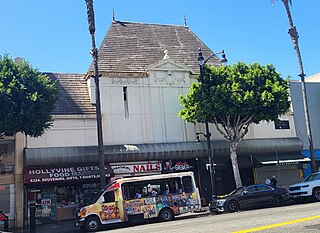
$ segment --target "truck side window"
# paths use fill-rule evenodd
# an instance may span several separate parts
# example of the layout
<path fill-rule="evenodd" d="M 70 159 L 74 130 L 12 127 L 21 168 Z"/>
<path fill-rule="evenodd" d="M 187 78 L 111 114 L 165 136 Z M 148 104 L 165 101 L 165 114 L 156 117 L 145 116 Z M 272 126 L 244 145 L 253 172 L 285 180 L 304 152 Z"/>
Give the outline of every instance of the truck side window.
<path fill-rule="evenodd" d="M 194 190 L 192 182 L 192 178 L 190 176 L 186 176 L 182 178 L 183 184 L 183 191 L 189 193 L 194 191 Z"/>
<path fill-rule="evenodd" d="M 108 191 L 110 192 L 106 192 L 104 195 L 104 202 L 102 203 L 106 203 L 115 202 L 115 198 L 114 191 Z"/>

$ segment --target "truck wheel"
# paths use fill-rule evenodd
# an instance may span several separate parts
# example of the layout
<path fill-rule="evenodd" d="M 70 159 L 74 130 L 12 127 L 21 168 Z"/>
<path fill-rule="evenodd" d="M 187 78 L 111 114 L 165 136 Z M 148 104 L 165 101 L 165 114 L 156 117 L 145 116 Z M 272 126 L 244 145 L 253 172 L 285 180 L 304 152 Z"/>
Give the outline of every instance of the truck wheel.
<path fill-rule="evenodd" d="M 313 198 L 318 201 L 320 201 L 320 188 L 315 188 L 313 191 Z"/>
<path fill-rule="evenodd" d="M 98 230 L 100 227 L 100 222 L 98 218 L 94 216 L 93 216 L 86 218 L 85 227 L 86 231 L 90 232 L 94 232 Z"/>
<path fill-rule="evenodd" d="M 171 209 L 167 208 L 165 208 L 161 210 L 159 214 L 159 218 L 163 221 L 169 221 L 173 220 L 174 216 L 174 215 Z"/>

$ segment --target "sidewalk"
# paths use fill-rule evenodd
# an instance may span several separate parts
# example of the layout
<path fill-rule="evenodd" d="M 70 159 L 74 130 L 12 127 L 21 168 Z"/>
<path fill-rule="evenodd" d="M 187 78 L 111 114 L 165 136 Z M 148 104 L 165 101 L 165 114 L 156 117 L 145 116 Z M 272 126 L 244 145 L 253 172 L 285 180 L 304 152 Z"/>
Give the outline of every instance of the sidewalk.
<path fill-rule="evenodd" d="M 74 220 L 71 220 L 67 221 L 63 221 L 54 223 L 37 225 L 36 228 L 36 232 L 39 233 L 76 233 L 81 232 L 80 229 L 74 226 Z M 7 231 L 5 232 L 16 233 L 30 233 L 29 228 L 28 226 L 28 228 L 20 229 L 10 229 Z"/>
<path fill-rule="evenodd" d="M 65 221 L 47 224 L 37 225 L 36 228 L 36 233 L 81 233 L 82 231 L 78 228 L 74 226 L 74 220 L 69 220 L 71 221 Z M 211 215 L 211 214 L 208 210 L 204 209 L 203 211 L 199 212 L 188 213 L 175 217 L 178 219 L 185 219 L 199 217 Z M 30 233 L 29 228 L 24 228 L 26 229 L 8 229 L 10 230 L 5 232 L 9 233 Z"/>

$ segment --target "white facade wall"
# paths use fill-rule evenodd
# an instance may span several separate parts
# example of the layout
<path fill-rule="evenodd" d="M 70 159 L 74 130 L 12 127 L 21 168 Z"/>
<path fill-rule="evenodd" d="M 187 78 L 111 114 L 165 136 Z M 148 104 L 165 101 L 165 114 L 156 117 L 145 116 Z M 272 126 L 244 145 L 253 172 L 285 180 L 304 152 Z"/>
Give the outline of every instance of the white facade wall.
<path fill-rule="evenodd" d="M 184 95 L 189 92 L 189 87 L 194 80 L 188 68 L 176 63 L 169 58 L 149 67 L 148 68 L 149 77 L 109 76 L 101 76 L 100 81 L 101 105 L 103 123 L 104 145 L 122 144 L 162 143 L 194 141 L 196 132 L 205 132 L 203 124 L 196 124 L 186 123 L 177 115 L 181 108 L 178 99 L 178 95 Z M 94 116 L 55 116 L 54 122 L 54 126 L 50 129 L 40 138 L 28 138 L 27 148 L 48 147 L 85 146 L 97 145 L 96 120 Z M 262 122 L 258 125 L 251 125 L 248 133 L 245 139 L 262 138 L 295 137 L 296 135 L 292 112 L 280 117 L 281 120 L 289 120 L 290 129 L 275 130 L 274 122 Z M 95 89 L 94 81 L 89 79 L 87 82 L 92 103 L 95 103 Z M 210 125 L 210 131 L 212 134 L 211 140 L 222 140 L 223 136 L 217 131 L 214 125 Z M 123 90 L 125 86 L 127 90 L 127 116 Z"/>
<path fill-rule="evenodd" d="M 96 120 L 95 115 L 90 116 L 55 116 L 54 119 L 53 126 L 43 134 L 43 136 L 37 138 L 29 137 L 26 140 L 26 148 L 34 148 L 57 147 L 80 146 L 84 146 L 97 145 L 97 141 Z"/>

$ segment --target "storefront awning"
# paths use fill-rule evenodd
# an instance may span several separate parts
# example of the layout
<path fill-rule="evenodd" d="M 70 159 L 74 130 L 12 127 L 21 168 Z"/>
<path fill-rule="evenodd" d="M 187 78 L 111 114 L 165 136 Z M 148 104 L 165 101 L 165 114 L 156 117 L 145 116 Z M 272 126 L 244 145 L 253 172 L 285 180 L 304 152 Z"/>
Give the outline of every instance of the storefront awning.
<path fill-rule="evenodd" d="M 109 163 L 116 162 L 151 161 L 164 160 L 191 159 L 208 157 L 208 147 L 206 141 L 200 142 L 183 142 L 161 143 L 139 144 L 107 145 L 104 146 L 104 161 Z M 67 165 L 84 164 L 88 163 L 96 165 L 99 161 L 98 150 L 97 146 L 79 146 L 75 147 L 63 147 L 41 148 L 25 148 L 24 155 L 24 166 L 52 166 L 62 164 Z M 280 154 L 293 154 L 300 153 L 303 147 L 302 142 L 299 138 L 272 138 L 268 139 L 250 139 L 242 140 L 239 144 L 237 152 L 239 157 L 245 156 L 271 154 L 275 154 L 276 150 Z M 211 146 L 214 158 L 221 157 L 228 157 L 230 152 L 229 146 L 229 142 L 224 140 L 211 141 Z M 250 164 L 247 158 L 246 165 Z"/>
<path fill-rule="evenodd" d="M 309 163 L 311 160 L 300 153 L 297 153 L 293 154 L 278 154 L 280 155 L 274 154 L 270 154 L 254 156 L 255 164 L 266 165 L 278 165 L 276 164 L 285 165 L 295 164 L 304 163 Z"/>
<path fill-rule="evenodd" d="M 239 168 L 250 168 L 254 167 L 254 163 L 249 156 L 240 155 L 239 154 L 237 158 L 238 162 Z M 214 157 L 213 160 L 216 165 L 217 168 L 226 168 L 226 167 L 229 163 L 231 166 L 231 163 L 230 156 L 228 155 L 221 157 Z"/>

